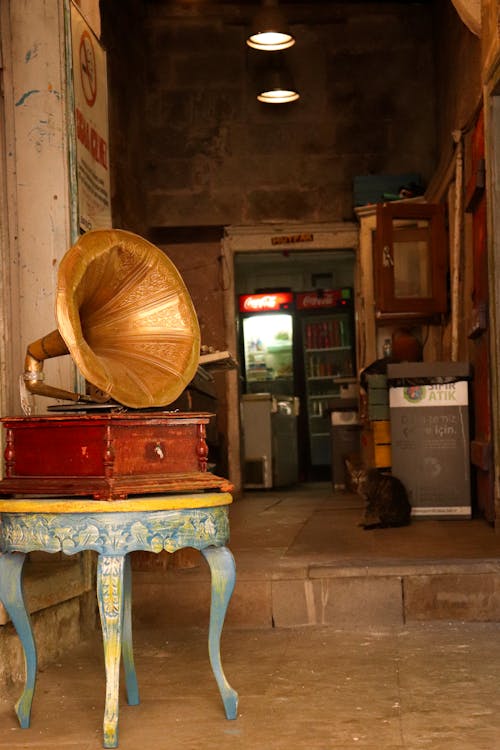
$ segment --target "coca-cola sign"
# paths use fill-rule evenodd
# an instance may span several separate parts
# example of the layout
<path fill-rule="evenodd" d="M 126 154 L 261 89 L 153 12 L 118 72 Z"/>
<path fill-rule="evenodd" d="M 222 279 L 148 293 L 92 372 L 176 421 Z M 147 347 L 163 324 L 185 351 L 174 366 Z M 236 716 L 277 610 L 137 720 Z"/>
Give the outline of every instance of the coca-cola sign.
<path fill-rule="evenodd" d="M 296 294 L 297 309 L 301 310 L 308 309 L 315 309 L 342 305 L 346 304 L 346 300 L 343 299 L 341 290 L 325 290 L 321 292 L 314 292 L 314 291 Z"/>
<path fill-rule="evenodd" d="M 293 293 L 277 292 L 275 293 L 267 293 L 247 295 L 240 296 L 239 301 L 239 306 L 240 312 L 253 312 L 274 311 L 285 310 L 291 307 L 293 300 Z"/>

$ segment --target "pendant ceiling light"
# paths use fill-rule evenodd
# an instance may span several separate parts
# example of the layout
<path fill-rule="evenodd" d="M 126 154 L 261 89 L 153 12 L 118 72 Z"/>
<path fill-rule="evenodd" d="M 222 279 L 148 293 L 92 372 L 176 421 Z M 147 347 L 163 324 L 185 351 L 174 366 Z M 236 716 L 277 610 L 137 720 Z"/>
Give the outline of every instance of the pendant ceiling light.
<path fill-rule="evenodd" d="M 247 40 L 247 44 L 252 48 L 265 51 L 273 51 L 286 49 L 294 45 L 295 41 L 294 37 L 289 33 L 285 19 L 283 14 L 279 8 L 277 0 L 262 0 L 262 6 L 254 18 L 252 26 L 253 30 Z"/>
<path fill-rule="evenodd" d="M 298 92 L 289 89 L 279 88 L 275 88 L 262 91 L 257 97 L 258 100 L 264 103 L 275 104 L 280 104 L 292 102 L 297 100 L 301 97 Z"/>
<path fill-rule="evenodd" d="M 257 96 L 258 100 L 264 103 L 275 104 L 280 104 L 292 102 L 298 100 L 300 96 L 293 84 L 291 77 L 286 68 L 280 67 L 274 67 L 268 70 L 263 78 L 264 84 L 260 88 L 260 92 Z"/>

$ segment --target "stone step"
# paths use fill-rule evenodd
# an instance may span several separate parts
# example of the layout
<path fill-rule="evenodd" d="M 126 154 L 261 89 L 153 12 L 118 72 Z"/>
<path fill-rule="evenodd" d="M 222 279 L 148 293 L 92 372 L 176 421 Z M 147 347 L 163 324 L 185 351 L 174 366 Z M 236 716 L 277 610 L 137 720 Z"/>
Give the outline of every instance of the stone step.
<path fill-rule="evenodd" d="M 331 626 L 337 628 L 398 626 L 419 621 L 452 621 L 475 622 L 500 621 L 500 559 L 457 560 L 367 564 L 360 561 L 349 564 L 313 564 L 305 566 L 284 562 L 273 569 L 239 566 L 237 557 L 237 581 L 226 619 L 226 627 L 248 628 L 267 627 Z M 165 627 L 169 625 L 203 626 L 209 621 L 210 583 L 208 568 L 201 564 L 189 569 L 157 571 L 135 571 L 133 589 L 135 621 L 137 625 Z"/>

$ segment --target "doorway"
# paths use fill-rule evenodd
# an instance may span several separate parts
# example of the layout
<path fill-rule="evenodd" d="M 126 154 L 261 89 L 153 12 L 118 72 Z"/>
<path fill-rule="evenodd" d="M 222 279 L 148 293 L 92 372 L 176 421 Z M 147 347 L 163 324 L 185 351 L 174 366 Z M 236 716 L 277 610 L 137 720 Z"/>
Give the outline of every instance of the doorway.
<path fill-rule="evenodd" d="M 274 294 L 287 294 L 287 310 L 243 312 L 239 304 L 238 339 L 243 411 L 244 453 L 244 473 L 246 473 L 252 407 L 256 406 L 256 393 L 270 393 L 277 399 L 281 411 L 289 413 L 272 419 L 278 425 L 288 416 L 289 427 L 276 432 L 272 441 L 273 487 L 286 486 L 288 482 L 325 481 L 331 478 L 330 414 L 333 409 L 347 409 L 351 403 L 343 397 L 348 380 L 355 382 L 355 348 L 353 309 L 355 252 L 351 249 L 325 250 L 310 252 L 285 250 L 275 252 L 237 253 L 234 258 L 235 290 L 238 300 L 256 300 L 274 300 Z M 284 465 L 283 454 L 294 467 L 288 471 L 273 471 Z M 275 321 L 278 326 L 276 334 L 272 328 Z M 256 334 L 251 336 L 246 332 L 254 330 Z M 244 476 L 244 483 L 248 486 L 248 477 Z M 285 321 L 289 327 L 282 331 Z"/>
<path fill-rule="evenodd" d="M 238 303 L 239 294 L 274 288 L 293 288 L 295 292 L 317 290 L 349 282 L 351 288 L 355 287 L 354 273 L 355 259 L 358 243 L 358 225 L 348 222 L 336 224 L 304 227 L 276 225 L 260 227 L 228 227 L 225 231 L 223 250 L 228 279 L 225 289 L 225 312 L 228 347 L 239 354 L 241 350 Z M 241 438 L 241 397 L 244 390 L 244 384 L 239 373 L 228 379 L 228 460 L 230 477 L 238 490 L 243 487 L 243 442 Z M 300 477 L 306 480 L 316 478 L 307 474 L 307 457 L 302 454 L 300 461 Z M 297 364 L 298 378 L 304 371 L 304 364 Z M 298 431 L 303 436 L 305 429 L 301 420 Z M 356 298 L 353 294 L 353 314 L 356 307 Z M 323 475 L 329 469 L 326 463 L 323 468 Z"/>

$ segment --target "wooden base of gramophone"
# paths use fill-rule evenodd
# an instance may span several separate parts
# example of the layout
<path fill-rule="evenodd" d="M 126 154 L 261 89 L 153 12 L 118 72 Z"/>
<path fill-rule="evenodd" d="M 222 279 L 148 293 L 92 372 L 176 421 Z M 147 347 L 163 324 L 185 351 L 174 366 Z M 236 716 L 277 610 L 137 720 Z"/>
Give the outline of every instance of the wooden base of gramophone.
<path fill-rule="evenodd" d="M 1 420 L 5 429 L 4 478 L 0 483 L 0 495 L 23 494 L 91 496 L 97 500 L 113 500 L 124 499 L 130 494 L 150 494 L 172 492 L 215 490 L 230 491 L 233 487 L 227 480 L 207 472 L 208 449 L 205 438 L 206 425 L 212 415 L 204 413 L 135 412 L 98 414 L 5 418 Z"/>

